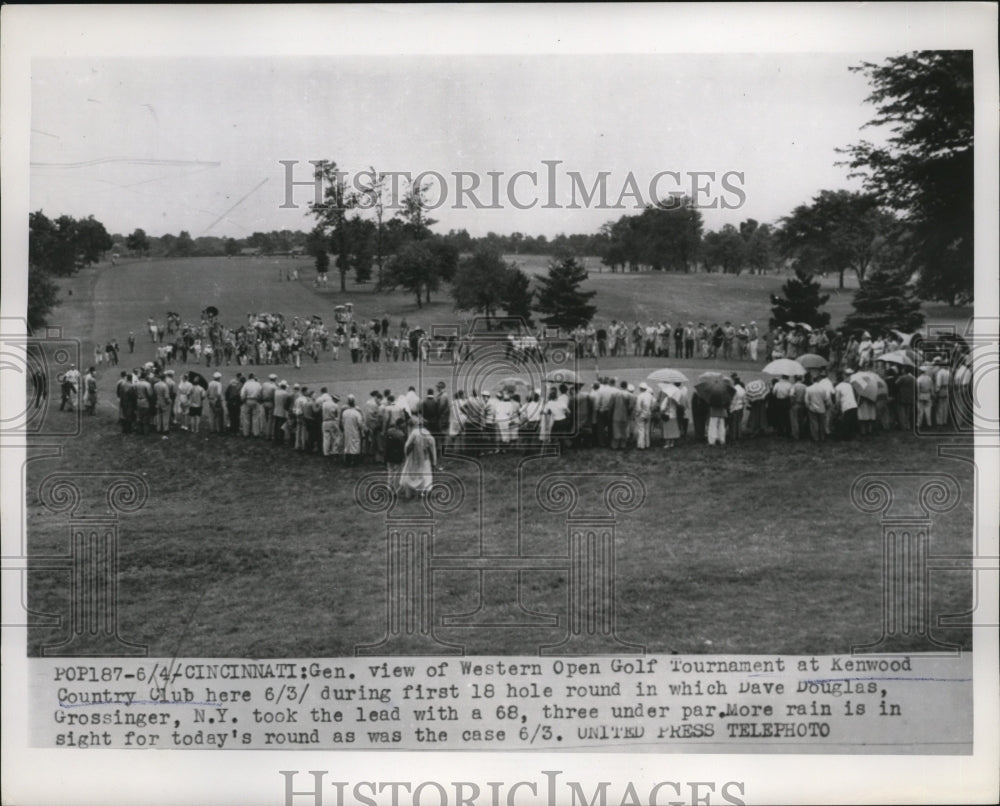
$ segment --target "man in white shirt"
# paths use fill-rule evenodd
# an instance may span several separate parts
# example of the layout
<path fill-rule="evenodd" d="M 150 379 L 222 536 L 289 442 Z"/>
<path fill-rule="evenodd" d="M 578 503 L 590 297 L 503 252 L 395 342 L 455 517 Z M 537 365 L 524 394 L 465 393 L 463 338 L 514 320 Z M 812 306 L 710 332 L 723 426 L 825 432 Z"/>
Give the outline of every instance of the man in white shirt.
<path fill-rule="evenodd" d="M 272 426 L 272 437 L 273 441 L 279 444 L 283 443 L 285 436 L 285 425 L 287 418 L 287 410 L 290 400 L 287 381 L 282 380 L 278 385 L 275 393 Z"/>
<path fill-rule="evenodd" d="M 834 408 L 833 403 L 835 395 L 835 387 L 825 369 L 820 371 L 820 379 L 816 382 L 827 392 L 827 404 L 824 424 L 825 436 L 830 437 L 833 432 L 833 428 Z"/>
<path fill-rule="evenodd" d="M 651 418 L 654 404 L 654 399 L 649 386 L 645 383 L 640 383 L 639 392 L 636 398 L 636 447 L 640 450 L 648 449 L 650 445 Z"/>
<path fill-rule="evenodd" d="M 211 430 L 215 433 L 222 433 L 225 429 L 224 406 L 223 387 L 221 381 L 222 376 L 220 372 L 214 372 L 212 378 L 207 387 L 207 400 Z"/>
<path fill-rule="evenodd" d="M 242 404 L 242 435 L 256 437 L 261 435 L 261 405 L 262 385 L 255 377 L 254 373 L 250 373 L 240 392 L 240 397 Z"/>
<path fill-rule="evenodd" d="M 342 449 L 342 436 L 340 420 L 341 414 L 338 398 L 325 392 L 317 399 L 321 406 L 322 450 L 323 456 L 327 457 L 339 454 Z"/>
<path fill-rule="evenodd" d="M 824 381 L 829 379 L 823 378 L 816 380 L 807 387 L 805 394 L 805 405 L 808 413 L 810 436 L 814 442 L 824 441 L 827 434 L 827 414 L 831 407 L 832 395 Z"/>

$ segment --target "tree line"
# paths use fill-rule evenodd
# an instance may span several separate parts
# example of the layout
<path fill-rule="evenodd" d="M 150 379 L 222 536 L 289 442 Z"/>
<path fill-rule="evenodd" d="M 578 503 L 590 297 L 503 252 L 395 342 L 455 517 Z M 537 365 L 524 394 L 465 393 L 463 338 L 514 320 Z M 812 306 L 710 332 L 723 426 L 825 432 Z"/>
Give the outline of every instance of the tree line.
<path fill-rule="evenodd" d="M 333 161 L 315 165 L 326 190 L 323 201 L 310 207 L 312 230 L 257 232 L 244 239 L 190 236 L 189 232 L 152 237 L 139 228 L 127 236 L 111 236 L 91 217 L 78 222 L 65 215 L 51 222 L 40 211 L 30 216 L 29 318 L 40 323 L 56 301 L 52 277 L 64 275 L 100 258 L 100 249 L 125 248 L 132 255 L 172 257 L 239 255 L 250 249 L 261 254 L 309 254 L 320 274 L 335 269 L 344 291 L 349 272 L 359 284 L 373 281 L 379 290 L 404 289 L 422 306 L 447 283 L 459 307 L 490 313 L 530 311 L 533 297 L 528 277 L 502 257 L 506 254 L 544 254 L 564 269 L 569 255 L 596 255 L 610 271 L 703 271 L 736 274 L 792 269 L 795 282 L 808 285 L 814 275 L 835 276 L 843 289 L 847 273 L 856 276 L 861 296 L 874 293 L 879 305 L 888 297 L 909 310 L 922 299 L 959 304 L 973 299 L 973 92 L 971 51 L 923 51 L 891 57 L 881 64 L 866 62 L 848 69 L 865 74 L 873 90 L 867 100 L 877 111 L 869 126 L 889 126 L 891 134 L 883 146 L 864 141 L 840 149 L 850 176 L 862 179 L 861 191 L 823 190 L 772 225 L 751 219 L 705 233 L 701 210 L 688 197 L 674 198 L 604 225 L 597 233 L 535 237 L 518 232 L 474 238 L 464 229 L 435 234 L 424 196 L 426 188 L 410 187 L 400 209 L 389 209 L 381 186 L 361 195 L 349 188 Z M 576 263 L 565 271 L 572 275 L 581 267 Z"/>

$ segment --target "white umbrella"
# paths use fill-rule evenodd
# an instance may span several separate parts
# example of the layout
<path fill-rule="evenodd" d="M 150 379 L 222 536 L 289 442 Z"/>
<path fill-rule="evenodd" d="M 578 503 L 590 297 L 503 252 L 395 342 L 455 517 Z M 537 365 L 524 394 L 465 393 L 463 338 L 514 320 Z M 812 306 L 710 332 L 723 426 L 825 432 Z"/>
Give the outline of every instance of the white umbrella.
<path fill-rule="evenodd" d="M 797 361 L 790 359 L 781 358 L 773 361 L 766 365 L 761 371 L 766 374 L 784 376 L 792 376 L 799 375 L 804 376 L 806 372 L 805 368 Z"/>
<path fill-rule="evenodd" d="M 876 360 L 899 365 L 911 367 L 915 366 L 914 361 L 909 358 L 903 351 L 895 351 L 894 352 L 886 353 L 882 355 Z"/>
<path fill-rule="evenodd" d="M 672 399 L 676 402 L 683 402 L 684 394 L 680 387 L 672 383 L 659 383 L 658 388 L 668 397 Z"/>
<path fill-rule="evenodd" d="M 653 371 L 647 378 L 648 382 L 679 384 L 687 382 L 688 378 L 682 373 L 674 369 L 667 368 Z"/>

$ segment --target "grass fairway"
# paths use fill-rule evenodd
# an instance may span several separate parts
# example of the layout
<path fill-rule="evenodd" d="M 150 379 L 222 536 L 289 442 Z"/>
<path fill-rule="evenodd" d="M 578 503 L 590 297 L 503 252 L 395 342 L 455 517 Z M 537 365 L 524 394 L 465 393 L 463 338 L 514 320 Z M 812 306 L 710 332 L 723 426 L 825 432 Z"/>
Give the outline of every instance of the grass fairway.
<path fill-rule="evenodd" d="M 881 621 L 881 532 L 877 518 L 850 505 L 850 485 L 861 472 L 941 470 L 954 474 L 966 490 L 973 480 L 964 463 L 935 460 L 935 442 L 895 433 L 863 443 L 814 445 L 767 438 L 716 449 L 686 441 L 674 450 L 620 454 L 599 450 L 531 461 L 524 466 L 521 544 L 527 554 L 565 554 L 567 534 L 562 517 L 543 512 L 534 501 L 533 484 L 551 472 L 635 473 L 644 479 L 648 499 L 638 511 L 620 516 L 616 535 L 618 636 L 654 652 L 839 653 L 879 638 Z M 141 513 L 123 518 L 120 566 L 121 635 L 148 646 L 154 656 L 333 656 L 354 654 L 355 645 L 377 642 L 385 632 L 385 521 L 360 509 L 354 501 L 355 482 L 374 466 L 345 470 L 318 456 L 310 457 L 238 437 L 177 433 L 168 438 L 123 436 L 106 419 L 89 423 L 82 437 L 66 441 L 61 469 L 99 468 L 142 473 L 150 487 L 150 500 Z M 468 489 L 466 505 L 438 523 L 434 552 L 452 555 L 476 554 L 481 518 L 485 553 L 511 551 L 517 536 L 517 457 L 486 457 L 481 481 L 473 464 L 446 458 L 446 469 L 464 476 Z M 525 572 L 521 597 L 527 609 L 564 616 L 560 628 L 438 628 L 438 637 L 483 654 L 535 654 L 539 644 L 558 643 L 565 629 L 567 582 L 564 572 Z M 34 492 L 55 463 L 43 458 L 28 465 L 29 532 L 32 554 L 58 554 L 66 551 L 66 521 L 40 507 Z M 435 572 L 435 615 L 466 613 L 480 605 L 477 575 L 470 571 Z M 966 554 L 973 531 L 970 501 L 934 523 L 932 554 Z M 968 573 L 932 574 L 932 613 L 963 613 L 973 604 Z M 65 613 L 67 574 L 39 571 L 31 575 L 30 607 L 38 612 Z M 30 634 L 31 652 L 58 639 L 60 630 L 36 628 Z M 967 630 L 935 630 L 937 638 L 971 647 Z M 596 480 L 581 482 L 581 501 L 600 492 Z M 506 600 L 485 602 L 503 619 Z M 486 492 L 480 509 L 477 487 Z"/>
<path fill-rule="evenodd" d="M 434 552 L 460 556 L 513 551 L 542 555 L 566 554 L 565 516 L 542 511 L 534 498 L 535 485 L 547 473 L 637 474 L 646 487 L 645 505 L 618 518 L 616 537 L 617 634 L 656 653 L 835 653 L 879 639 L 882 620 L 882 545 L 879 518 L 852 507 L 850 486 L 861 473 L 939 472 L 952 474 L 965 492 L 973 488 L 970 464 L 937 457 L 938 440 L 894 433 L 851 443 L 818 446 L 767 437 L 713 449 L 688 439 L 671 451 L 587 451 L 525 462 L 513 455 L 485 458 L 482 465 L 446 457 L 446 470 L 464 478 L 465 503 L 436 525 Z M 329 461 L 245 438 L 176 432 L 166 438 L 122 435 L 113 420 L 113 372 L 103 372 L 98 417 L 85 419 L 80 437 L 60 439 L 61 457 L 31 460 L 25 469 L 29 551 L 33 557 L 67 552 L 67 520 L 42 508 L 36 490 L 50 472 L 127 471 L 145 476 L 151 497 L 141 512 L 121 518 L 119 633 L 157 656 L 323 657 L 345 655 L 383 638 L 386 614 L 386 528 L 383 516 L 364 512 L 355 502 L 355 483 L 375 466 L 346 470 Z M 140 345 L 126 367 L 152 357 L 144 328 L 146 319 L 174 309 L 190 320 L 207 304 L 218 305 L 226 322 L 238 323 L 249 310 L 325 316 L 338 301 L 350 299 L 361 317 L 384 313 L 425 325 L 457 319 L 445 293 L 421 312 L 407 294 L 374 295 L 369 287 L 316 293 L 309 262 L 284 259 L 195 259 L 133 263 L 83 272 L 63 286 L 75 290 L 56 314 L 66 336 L 80 336 L 86 354 L 96 341 L 136 331 Z M 783 277 L 591 275 L 602 317 L 610 319 L 655 316 L 766 321 L 768 290 L 781 285 Z M 435 627 L 438 637 L 477 654 L 535 654 L 539 645 L 559 643 L 566 631 L 568 581 L 564 571 L 523 572 L 520 599 L 525 609 L 559 616 L 559 626 Z M 434 572 L 434 618 L 482 610 L 499 624 L 511 622 L 513 575 L 492 577 L 481 603 L 479 572 L 460 570 Z M 281 375 L 355 392 L 416 381 L 415 364 L 355 365 L 324 359 L 295 375 L 285 366 Z M 956 509 L 933 520 L 931 554 L 969 554 L 974 504 L 968 496 Z M 974 603 L 969 572 L 933 572 L 930 593 L 932 615 L 967 612 Z M 38 613 L 65 613 L 69 587 L 66 572 L 36 570 L 30 575 L 29 606 Z M 29 652 L 60 640 L 65 628 L 36 626 L 29 630 Z M 622 359 L 607 368 L 635 381 L 653 367 L 639 359 Z M 969 629 L 933 628 L 936 639 L 972 648 Z M 592 500 L 603 489 L 596 477 L 580 480 L 580 501 Z M 289 264 L 300 267 L 300 282 L 278 279 Z M 938 320 L 959 319 L 962 311 L 938 310 Z M 904 489 L 900 501 L 916 498 Z"/>

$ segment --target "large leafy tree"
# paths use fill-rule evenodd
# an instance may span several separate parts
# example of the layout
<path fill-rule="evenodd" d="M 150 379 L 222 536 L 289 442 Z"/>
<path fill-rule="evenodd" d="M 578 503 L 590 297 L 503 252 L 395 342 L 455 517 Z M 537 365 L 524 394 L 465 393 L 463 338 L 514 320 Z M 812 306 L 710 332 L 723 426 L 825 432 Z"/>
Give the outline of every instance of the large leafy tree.
<path fill-rule="evenodd" d="M 749 219 L 739 224 L 739 231 L 746 244 L 745 260 L 750 272 L 754 274 L 766 274 L 771 270 L 775 261 L 775 240 L 772 227 L 768 224 L 760 224 L 754 219 Z"/>
<path fill-rule="evenodd" d="M 594 290 L 584 291 L 580 287 L 587 278 L 587 270 L 573 257 L 566 257 L 550 263 L 547 275 L 540 278 L 535 308 L 542 316 L 542 321 L 565 330 L 569 330 L 589 323 L 596 312 L 596 307 L 589 302 L 597 294 Z"/>
<path fill-rule="evenodd" d="M 747 254 L 747 243 L 733 224 L 725 224 L 721 230 L 707 233 L 703 238 L 700 252 L 703 263 L 710 272 L 717 267 L 724 273 L 739 274 L 742 270 Z"/>
<path fill-rule="evenodd" d="M 145 256 L 150 251 L 150 241 L 145 231 L 141 228 L 136 228 L 126 239 L 126 246 L 132 252 L 141 256 Z"/>
<path fill-rule="evenodd" d="M 873 90 L 867 100 L 876 107 L 876 115 L 865 127 L 888 127 L 889 137 L 883 146 L 864 140 L 845 149 L 853 175 L 864 177 L 865 189 L 883 205 L 899 212 L 907 232 L 909 268 L 919 274 L 919 293 L 926 298 L 956 302 L 972 298 L 974 291 L 974 100 L 972 51 L 918 51 L 888 58 L 882 63 L 863 62 L 850 70 L 865 74 Z"/>
<path fill-rule="evenodd" d="M 637 216 L 623 216 L 618 221 L 603 226 L 598 243 L 603 263 L 614 269 L 627 266 L 633 270 L 646 267 L 656 270 L 672 270 L 689 271 L 698 254 L 701 241 L 702 215 L 687 197 L 650 206 Z"/>
<path fill-rule="evenodd" d="M 811 274 L 836 274 L 839 279 L 839 288 L 844 288 L 844 275 L 847 270 L 853 270 L 860 283 L 864 282 L 867 273 L 885 244 L 894 224 L 893 216 L 879 207 L 878 199 L 869 194 L 841 190 L 835 191 L 823 190 L 808 204 L 796 207 L 790 215 L 783 218 L 777 236 L 778 247 L 781 253 Z"/>
<path fill-rule="evenodd" d="M 65 215 L 52 221 L 41 211 L 29 213 L 28 322 L 31 329 L 45 326 L 49 314 L 58 303 L 56 282 L 52 278 L 71 276 L 84 267 L 100 260 L 104 253 L 113 247 L 113 242 L 103 225 L 91 216 L 85 219 L 77 220 Z"/>
<path fill-rule="evenodd" d="M 452 293 L 457 309 L 483 313 L 488 318 L 494 316 L 499 309 L 503 309 L 509 316 L 520 316 L 530 320 L 533 293 L 530 287 L 530 279 L 514 264 L 504 261 L 500 251 L 490 246 L 480 246 L 469 256 L 461 260 L 452 281 Z"/>
<path fill-rule="evenodd" d="M 431 301 L 431 292 L 438 289 L 442 281 L 448 281 L 454 277 L 458 263 L 458 254 L 454 247 L 438 235 L 426 239 L 409 242 L 402 246 L 385 267 L 382 282 L 378 285 L 379 290 L 388 290 L 400 287 L 414 294 L 418 308 Z"/>
<path fill-rule="evenodd" d="M 182 257 L 189 257 L 195 254 L 195 243 L 188 231 L 181 231 L 179 234 L 173 248 L 173 254 Z"/>
<path fill-rule="evenodd" d="M 820 284 L 813 279 L 812 275 L 799 266 L 795 271 L 795 275 L 787 280 L 782 287 L 782 296 L 771 295 L 772 315 L 770 322 L 771 328 L 785 325 L 790 322 L 807 324 L 813 327 L 826 327 L 830 320 L 830 313 L 820 310 L 829 299 L 829 295 L 820 293 Z"/>

